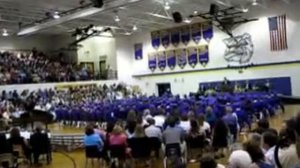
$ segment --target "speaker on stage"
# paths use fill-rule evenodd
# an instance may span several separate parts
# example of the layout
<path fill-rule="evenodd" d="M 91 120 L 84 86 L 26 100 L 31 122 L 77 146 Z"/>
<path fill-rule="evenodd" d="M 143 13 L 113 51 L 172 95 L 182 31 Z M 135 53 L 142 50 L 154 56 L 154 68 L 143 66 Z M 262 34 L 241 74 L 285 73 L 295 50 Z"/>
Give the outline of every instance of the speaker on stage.
<path fill-rule="evenodd" d="M 215 4 L 211 4 L 210 7 L 210 9 L 209 14 L 213 16 L 216 16 L 218 14 L 219 10 L 219 6 Z"/>
<path fill-rule="evenodd" d="M 91 0 L 91 2 L 92 2 L 94 7 L 99 8 L 101 8 L 103 5 L 103 0 Z"/>
<path fill-rule="evenodd" d="M 183 21 L 182 16 L 180 12 L 174 12 L 172 15 L 175 23 L 181 23 Z"/>

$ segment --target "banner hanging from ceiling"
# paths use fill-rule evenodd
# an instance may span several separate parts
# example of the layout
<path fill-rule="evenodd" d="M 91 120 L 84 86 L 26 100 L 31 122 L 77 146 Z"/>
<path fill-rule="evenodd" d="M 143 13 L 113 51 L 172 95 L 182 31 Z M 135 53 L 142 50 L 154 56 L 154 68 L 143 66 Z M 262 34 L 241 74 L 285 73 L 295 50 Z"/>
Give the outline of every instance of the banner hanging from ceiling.
<path fill-rule="evenodd" d="M 149 53 L 148 56 L 148 64 L 149 70 L 150 68 L 152 72 L 153 71 L 156 69 L 157 65 L 157 53 L 155 52 L 151 53 Z"/>
<path fill-rule="evenodd" d="M 134 45 L 135 58 L 136 60 L 140 60 L 143 59 L 143 44 L 142 43 L 138 43 Z"/>
<path fill-rule="evenodd" d="M 164 51 L 160 52 L 159 51 L 157 55 L 158 57 L 158 68 L 163 71 L 166 67 L 167 65 L 167 63 L 166 52 Z"/>
<path fill-rule="evenodd" d="M 188 55 L 188 62 L 190 66 L 194 68 L 198 62 L 197 56 L 198 58 L 197 52 L 198 54 L 197 49 L 196 47 L 191 47 L 187 49 Z"/>
<path fill-rule="evenodd" d="M 152 47 L 156 49 L 157 50 L 160 46 L 161 39 L 160 36 L 160 31 L 155 31 L 151 33 L 151 37 Z"/>
<path fill-rule="evenodd" d="M 176 65 L 176 61 L 175 50 L 168 50 L 170 51 L 166 51 L 167 61 L 168 66 L 172 71 L 174 69 Z"/>

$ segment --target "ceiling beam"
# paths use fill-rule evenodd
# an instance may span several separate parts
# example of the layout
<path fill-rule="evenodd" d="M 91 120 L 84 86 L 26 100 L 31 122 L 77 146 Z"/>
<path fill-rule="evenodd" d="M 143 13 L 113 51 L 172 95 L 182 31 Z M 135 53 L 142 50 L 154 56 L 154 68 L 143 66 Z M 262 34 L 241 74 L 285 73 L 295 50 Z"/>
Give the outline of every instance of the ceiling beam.
<path fill-rule="evenodd" d="M 24 28 L 19 31 L 18 34 L 19 35 L 31 34 L 41 30 L 44 29 L 61 24 L 69 21 L 77 19 L 82 18 L 89 16 L 108 10 L 112 10 L 120 7 L 129 5 L 143 1 L 146 1 L 144 0 L 131 0 L 127 1 L 121 1 L 123 2 L 117 1 L 114 3 L 107 4 L 105 5 L 101 8 L 96 8 L 92 7 L 85 9 L 79 11 L 69 15 L 63 16 L 59 19 L 55 20 L 50 20 L 45 22 L 38 25 L 34 25 L 30 27 Z"/>

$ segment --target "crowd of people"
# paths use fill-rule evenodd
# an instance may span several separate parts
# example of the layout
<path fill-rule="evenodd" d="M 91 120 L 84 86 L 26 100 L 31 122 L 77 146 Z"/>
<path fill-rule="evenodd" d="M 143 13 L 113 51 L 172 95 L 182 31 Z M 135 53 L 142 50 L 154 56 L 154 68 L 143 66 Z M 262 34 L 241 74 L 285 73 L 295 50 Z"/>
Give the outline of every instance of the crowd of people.
<path fill-rule="evenodd" d="M 13 84 L 38 83 L 47 82 L 61 82 L 70 81 L 89 80 L 93 79 L 93 75 L 89 69 L 68 63 L 63 62 L 48 56 L 42 52 L 38 52 L 38 51 L 34 49 L 30 52 L 4 52 L 0 53 L 0 85 Z"/>
<path fill-rule="evenodd" d="M 0 135 L 0 154 L 1 156 L 5 155 L 12 159 L 8 159 L 4 161 L 6 162 L 1 162 L 1 167 L 17 167 L 18 162 L 17 160 L 18 158 L 22 158 L 32 162 L 31 158 L 33 158 L 33 162 L 37 165 L 42 165 L 39 163 L 39 159 L 42 154 L 47 154 L 47 158 L 50 163 L 51 157 L 51 149 L 50 140 L 48 134 L 41 128 L 43 127 L 38 126 L 32 134 L 29 133 L 29 137 L 25 137 L 21 135 L 20 129 L 16 127 L 10 130 L 10 134 L 6 134 L 5 132 L 1 132 Z"/>
<path fill-rule="evenodd" d="M 71 86 L 67 88 L 57 89 L 45 89 L 43 90 L 39 89 L 36 91 L 31 91 L 25 90 L 20 93 L 16 91 L 10 91 L 8 92 L 4 91 L 1 93 L 0 110 L 0 121 L 7 123 L 13 120 L 13 118 L 19 118 L 23 113 L 28 112 L 35 110 L 45 111 L 50 112 L 54 115 L 55 109 L 61 106 L 74 107 L 79 104 L 86 104 L 90 102 L 109 102 L 120 99 L 124 99 L 140 95 L 140 90 L 136 87 L 121 83 L 119 84 L 105 85 L 99 86 L 92 84 L 93 85 L 75 86 Z"/>
<path fill-rule="evenodd" d="M 195 138 L 200 146 L 198 149 L 201 168 L 222 168 L 226 166 L 216 163 L 220 157 L 229 156 L 227 161 L 228 165 L 225 167 L 232 168 L 273 168 L 277 167 L 288 168 L 295 168 L 300 165 L 300 160 L 297 154 L 298 145 L 297 139 L 299 132 L 300 115 L 285 121 L 282 127 L 279 131 L 270 127 L 269 122 L 267 118 L 260 119 L 254 129 L 249 130 L 248 135 L 244 141 L 231 139 L 240 132 L 233 132 L 230 128 L 232 123 L 228 118 L 236 118 L 227 107 L 227 114 L 218 120 L 213 124 L 209 124 L 206 117 L 202 115 L 196 117 L 193 113 L 189 113 L 187 118 L 184 116 L 179 116 L 175 113 L 168 116 L 163 115 L 151 116 L 148 110 L 145 110 L 144 114 L 141 118 L 133 111 L 129 112 L 125 122 L 118 121 L 110 123 L 104 128 L 100 128 L 92 124 L 87 126 L 84 139 L 85 146 L 97 146 L 99 150 L 99 157 L 106 158 L 106 152 L 110 150 L 110 147 L 116 145 L 124 147 L 124 157 L 128 159 L 132 158 L 132 146 L 129 141 L 142 141 L 146 138 L 157 138 L 161 144 L 161 155 L 156 157 L 167 155 L 168 151 L 172 147 L 177 146 L 180 151 L 180 157 L 184 158 L 185 162 L 192 157 L 190 154 L 191 144 Z M 237 127 L 238 122 L 232 120 Z M 180 165 L 176 165 L 180 168 Z"/>

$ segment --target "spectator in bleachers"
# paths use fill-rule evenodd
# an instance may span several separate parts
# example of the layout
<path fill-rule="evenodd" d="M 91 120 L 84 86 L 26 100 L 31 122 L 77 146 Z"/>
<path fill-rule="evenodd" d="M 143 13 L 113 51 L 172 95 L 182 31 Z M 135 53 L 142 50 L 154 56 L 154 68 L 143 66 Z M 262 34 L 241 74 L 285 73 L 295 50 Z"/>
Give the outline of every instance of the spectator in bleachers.
<path fill-rule="evenodd" d="M 199 129 L 201 133 L 204 133 L 208 136 L 210 136 L 211 132 L 211 128 L 209 123 L 205 121 L 205 119 L 204 115 L 200 114 L 202 115 L 199 115 L 198 119 L 199 123 L 199 127 L 200 127 Z"/>

